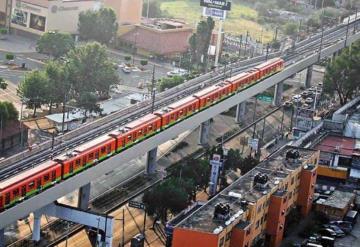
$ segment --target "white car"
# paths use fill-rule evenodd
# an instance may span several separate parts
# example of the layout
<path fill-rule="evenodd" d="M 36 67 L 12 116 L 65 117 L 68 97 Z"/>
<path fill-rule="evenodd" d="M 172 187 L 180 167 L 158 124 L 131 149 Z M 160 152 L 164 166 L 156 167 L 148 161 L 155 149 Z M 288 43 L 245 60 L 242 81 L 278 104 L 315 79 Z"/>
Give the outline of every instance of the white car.
<path fill-rule="evenodd" d="M 292 101 L 296 103 L 297 103 L 301 102 L 302 96 L 298 94 L 299 95 L 295 95 L 292 97 Z"/>
<path fill-rule="evenodd" d="M 175 70 L 167 72 L 167 76 L 169 77 L 176 76 L 184 76 L 188 74 L 187 70 L 181 69 L 175 69 Z"/>
<path fill-rule="evenodd" d="M 124 73 L 129 73 L 133 70 L 131 68 L 127 67 L 123 67 L 122 70 Z"/>

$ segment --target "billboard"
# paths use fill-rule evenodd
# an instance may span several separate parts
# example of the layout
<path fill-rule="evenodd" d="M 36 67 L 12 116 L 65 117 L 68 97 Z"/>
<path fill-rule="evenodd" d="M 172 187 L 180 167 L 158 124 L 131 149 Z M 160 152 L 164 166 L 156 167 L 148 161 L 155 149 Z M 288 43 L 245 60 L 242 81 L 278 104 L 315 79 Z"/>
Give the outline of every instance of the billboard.
<path fill-rule="evenodd" d="M 200 6 L 211 8 L 223 10 L 230 11 L 231 9 L 231 2 L 230 2 L 227 0 L 200 0 Z"/>
<path fill-rule="evenodd" d="M 203 9 L 203 16 L 210 16 L 214 18 L 219 18 L 217 19 L 225 20 L 226 18 L 226 11 L 218 9 L 205 7 Z"/>

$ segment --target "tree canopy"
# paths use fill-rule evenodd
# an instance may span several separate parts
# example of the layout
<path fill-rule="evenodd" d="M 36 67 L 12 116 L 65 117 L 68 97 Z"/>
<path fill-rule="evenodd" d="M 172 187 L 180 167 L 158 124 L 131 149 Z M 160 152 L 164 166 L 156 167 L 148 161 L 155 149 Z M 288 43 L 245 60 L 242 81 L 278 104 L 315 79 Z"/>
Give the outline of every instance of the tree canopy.
<path fill-rule="evenodd" d="M 0 101 L 0 121 L 2 121 L 2 126 L 3 128 L 6 124 L 6 122 L 13 120 L 17 120 L 18 118 L 18 112 L 13 103 L 5 101 Z"/>
<path fill-rule="evenodd" d="M 333 61 L 328 63 L 325 74 L 324 81 L 324 92 L 329 95 L 333 96 L 335 93 L 339 96 L 340 104 L 342 105 L 346 104 L 350 100 L 351 100 L 357 87 L 359 87 L 358 83 L 360 79 L 360 42 L 356 42 L 351 48 L 347 48 L 342 51 L 340 55 L 336 57 Z"/>
<path fill-rule="evenodd" d="M 74 47 L 74 41 L 70 34 L 55 32 L 48 32 L 43 35 L 40 38 L 37 42 L 37 46 L 36 48 L 39 53 L 42 53 L 47 54 L 55 58 L 58 58 L 64 55 L 70 50 Z"/>
<path fill-rule="evenodd" d="M 116 14 L 113 9 L 109 8 L 102 8 L 97 11 L 90 10 L 80 13 L 79 17 L 78 28 L 81 40 L 94 40 L 99 42 L 103 44 L 107 44 L 111 42 L 115 38 L 118 28 L 118 26 Z"/>
<path fill-rule="evenodd" d="M 215 24 L 214 20 L 210 17 L 209 17 L 205 20 L 207 21 L 203 20 L 198 23 L 196 33 L 195 33 L 190 37 L 189 41 L 191 54 L 192 54 L 192 62 L 198 65 L 202 65 L 201 66 L 204 71 L 207 65 L 208 55 L 208 51 L 211 39 L 212 32 L 215 26 Z"/>

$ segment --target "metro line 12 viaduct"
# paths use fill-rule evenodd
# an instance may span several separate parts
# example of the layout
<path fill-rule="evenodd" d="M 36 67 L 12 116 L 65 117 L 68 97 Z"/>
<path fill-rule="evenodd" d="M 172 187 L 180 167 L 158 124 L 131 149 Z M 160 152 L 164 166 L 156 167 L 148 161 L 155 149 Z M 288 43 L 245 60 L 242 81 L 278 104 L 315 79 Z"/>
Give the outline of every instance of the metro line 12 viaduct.
<path fill-rule="evenodd" d="M 254 67 L 260 63 L 271 58 L 283 57 L 285 68 L 264 79 L 250 85 L 237 92 L 226 97 L 167 128 L 163 129 L 155 134 L 110 157 L 87 169 L 56 184 L 4 210 L 0 214 L 0 247 L 4 245 L 4 228 L 15 221 L 23 218 L 34 212 L 34 219 L 33 240 L 40 240 L 40 219 L 43 214 L 50 215 L 91 226 L 97 226 L 101 229 L 107 229 L 104 240 L 107 246 L 111 246 L 112 232 L 112 219 L 106 219 L 96 215 L 84 217 L 85 212 L 81 211 L 74 217 L 70 209 L 54 203 L 57 199 L 79 188 L 79 208 L 87 210 L 90 192 L 90 182 L 98 178 L 99 174 L 104 174 L 125 165 L 129 161 L 137 157 L 141 154 L 148 153 L 146 172 L 151 173 L 155 172 L 157 146 L 169 140 L 190 129 L 201 126 L 199 139 L 201 144 L 206 144 L 209 127 L 209 119 L 237 105 L 237 121 L 240 121 L 244 113 L 244 101 L 271 87 L 276 85 L 274 104 L 280 104 L 284 80 L 303 70 L 308 69 L 306 87 L 310 86 L 312 66 L 324 58 L 334 56 L 342 49 L 359 39 L 360 34 L 356 29 L 357 20 L 346 25 L 336 26 L 296 44 L 292 49 L 292 53 L 275 53 L 230 65 L 231 69 L 220 74 L 209 73 L 176 88 L 159 95 L 155 105 L 155 110 L 160 110 L 174 102 L 181 100 L 216 84 L 232 75 L 237 75 Z M 21 171 L 20 167 L 30 168 L 23 165 L 29 163 L 38 170 L 38 165 L 45 162 L 44 157 L 49 157 L 49 150 L 45 148 L 35 153 L 21 153 L 22 159 L 18 157 L 11 160 L 6 160 L 0 164 L 0 185 L 13 177 L 12 171 Z M 97 134 L 93 128 L 72 138 L 73 139 L 79 138 L 86 134 L 91 136 L 84 140 L 89 141 L 119 128 L 152 112 L 150 102 L 145 102 L 149 105 L 140 105 L 139 108 L 127 110 L 123 116 L 116 115 L 117 119 L 123 121 L 112 124 L 101 124 L 103 128 Z M 56 154 L 65 153 L 59 141 L 54 148 Z M 0 188 L 0 198 L 3 198 L 3 203 L 0 199 L 0 209 L 6 199 Z M 85 141 L 74 144 L 68 140 L 74 150 Z M 354 31 L 349 30 L 352 25 Z"/>

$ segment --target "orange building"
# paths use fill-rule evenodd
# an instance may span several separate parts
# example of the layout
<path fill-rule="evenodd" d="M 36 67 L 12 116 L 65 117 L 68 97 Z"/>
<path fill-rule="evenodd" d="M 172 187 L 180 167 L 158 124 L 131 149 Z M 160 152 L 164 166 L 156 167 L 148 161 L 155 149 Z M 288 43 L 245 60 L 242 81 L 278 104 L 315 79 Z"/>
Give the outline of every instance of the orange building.
<path fill-rule="evenodd" d="M 103 0 L 104 5 L 107 7 L 113 8 L 116 13 L 118 20 L 117 19 L 119 26 L 124 25 L 129 25 L 140 24 L 141 22 L 143 4 L 143 0 Z"/>
<path fill-rule="evenodd" d="M 249 247 L 256 242 L 261 239 L 265 242 L 265 246 L 278 247 L 282 241 L 286 217 L 291 210 L 297 208 L 305 216 L 310 212 L 317 174 L 317 163 L 319 159 L 319 151 L 289 147 L 286 147 L 265 160 L 252 170 L 243 176 L 204 205 L 174 227 L 172 242 L 172 247 L 196 247 L 200 246 L 213 247 Z"/>

